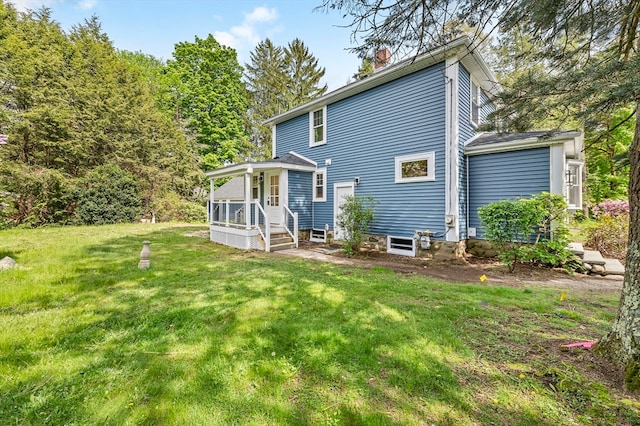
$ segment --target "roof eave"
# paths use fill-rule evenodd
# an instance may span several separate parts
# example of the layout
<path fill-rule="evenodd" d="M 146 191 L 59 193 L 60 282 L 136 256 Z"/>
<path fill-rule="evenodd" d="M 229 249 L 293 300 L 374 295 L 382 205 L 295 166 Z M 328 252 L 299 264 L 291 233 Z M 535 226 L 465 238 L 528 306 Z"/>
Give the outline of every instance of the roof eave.
<path fill-rule="evenodd" d="M 534 137 L 505 142 L 500 142 L 474 147 L 465 147 L 464 151 L 466 155 L 470 156 L 475 155 L 513 151 L 536 148 L 560 144 L 573 140 L 582 136 L 581 132 L 570 132 L 547 138 Z"/>
<path fill-rule="evenodd" d="M 317 168 L 316 166 L 308 165 L 299 165 L 273 161 L 267 162 L 242 163 L 206 172 L 205 175 L 209 178 L 221 178 L 235 176 L 247 173 L 252 173 L 256 171 L 263 171 L 277 169 L 282 169 L 309 172 L 315 172 Z"/>
<path fill-rule="evenodd" d="M 445 45 L 420 55 L 412 60 L 402 62 L 384 69 L 356 82 L 347 85 L 271 118 L 263 122 L 264 125 L 271 126 L 317 109 L 322 106 L 330 104 L 399 78 L 443 61 L 448 57 L 457 55 L 460 49 L 466 50 L 483 71 L 488 79 L 494 78 L 486 63 L 480 58 L 472 55 L 473 49 L 469 50 L 471 42 L 467 36 L 463 36 L 452 41 Z"/>

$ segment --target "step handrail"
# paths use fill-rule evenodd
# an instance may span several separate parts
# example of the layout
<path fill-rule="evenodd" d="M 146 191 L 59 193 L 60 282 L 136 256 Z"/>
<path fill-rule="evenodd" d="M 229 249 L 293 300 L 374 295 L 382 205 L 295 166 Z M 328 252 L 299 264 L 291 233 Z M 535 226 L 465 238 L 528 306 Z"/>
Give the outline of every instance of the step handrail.
<path fill-rule="evenodd" d="M 256 226 L 265 243 L 265 251 L 270 253 L 270 235 L 271 233 L 269 220 L 268 216 L 265 211 L 260 204 L 261 203 L 255 202 L 255 216 Z M 259 216 L 261 213 L 264 218 L 265 228 L 264 233 L 260 225 Z"/>
<path fill-rule="evenodd" d="M 284 227 L 287 232 L 292 238 L 294 241 L 295 247 L 298 248 L 298 214 L 296 211 L 295 213 L 290 210 L 287 205 L 283 205 L 285 213 Z M 292 216 L 293 220 L 293 233 L 288 227 L 288 219 L 287 215 Z"/>

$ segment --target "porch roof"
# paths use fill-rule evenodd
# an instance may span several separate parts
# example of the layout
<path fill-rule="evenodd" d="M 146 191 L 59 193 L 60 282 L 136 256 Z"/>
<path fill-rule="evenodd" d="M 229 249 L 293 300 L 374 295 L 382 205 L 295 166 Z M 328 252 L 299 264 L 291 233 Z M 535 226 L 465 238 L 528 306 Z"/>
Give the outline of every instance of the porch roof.
<path fill-rule="evenodd" d="M 557 130 L 544 130 L 519 133 L 482 133 L 467 141 L 464 150 L 466 155 L 474 155 L 512 151 L 562 144 L 567 145 L 567 155 L 578 158 L 582 150 L 582 133 L 574 130 L 567 131 Z"/>
<path fill-rule="evenodd" d="M 274 169 L 282 169 L 312 172 L 316 171 L 317 167 L 316 163 L 294 152 L 290 152 L 282 156 L 274 158 L 270 160 L 255 162 L 246 162 L 237 164 L 206 172 L 206 176 L 210 178 L 219 178 L 233 176 L 245 173 L 252 173 L 256 171 L 264 171 Z"/>

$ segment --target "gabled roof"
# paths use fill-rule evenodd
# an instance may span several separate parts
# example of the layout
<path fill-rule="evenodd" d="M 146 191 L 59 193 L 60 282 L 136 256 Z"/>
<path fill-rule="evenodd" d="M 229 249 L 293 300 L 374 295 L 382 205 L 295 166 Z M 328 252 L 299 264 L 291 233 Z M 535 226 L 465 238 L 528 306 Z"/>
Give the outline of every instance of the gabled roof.
<path fill-rule="evenodd" d="M 238 176 L 233 178 L 224 184 L 214 192 L 216 199 L 227 200 L 244 199 L 244 177 Z"/>
<path fill-rule="evenodd" d="M 489 92 L 496 88 L 496 78 L 480 55 L 475 52 L 475 48 L 468 36 L 463 36 L 423 54 L 384 68 L 367 77 L 337 89 L 311 101 L 266 120 L 263 124 L 268 125 L 274 125 L 288 120 L 306 112 L 314 111 L 325 105 L 331 104 L 418 71 L 443 61 L 449 58 L 456 57 L 472 74 L 485 91 Z"/>
<path fill-rule="evenodd" d="M 582 133 L 574 130 L 568 131 L 564 131 L 544 130 L 519 133 L 486 133 L 480 134 L 468 141 L 465 145 L 465 155 L 472 155 L 510 151 L 533 148 L 565 143 L 569 141 L 573 141 L 574 149 L 567 154 L 574 156 L 582 149 Z"/>
<path fill-rule="evenodd" d="M 262 171 L 274 169 L 280 169 L 295 170 L 313 172 L 317 170 L 317 164 L 303 156 L 294 152 L 290 152 L 282 156 L 274 158 L 270 160 L 254 162 L 246 162 L 232 165 L 211 171 L 206 172 L 206 176 L 212 178 L 219 178 L 239 175 L 245 173 L 252 173 L 256 171 Z"/>

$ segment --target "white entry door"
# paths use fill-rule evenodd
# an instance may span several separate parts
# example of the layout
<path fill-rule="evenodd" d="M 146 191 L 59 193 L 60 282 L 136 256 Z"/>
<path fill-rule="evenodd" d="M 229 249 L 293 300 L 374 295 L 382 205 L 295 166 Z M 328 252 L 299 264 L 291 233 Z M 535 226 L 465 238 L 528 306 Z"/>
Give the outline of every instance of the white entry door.
<path fill-rule="evenodd" d="M 334 239 L 338 240 L 342 240 L 344 236 L 343 235 L 342 231 L 337 224 L 337 217 L 341 211 L 341 207 L 344 202 L 344 196 L 354 196 L 354 186 L 353 182 L 345 182 L 343 183 L 335 183 L 334 186 Z"/>
<path fill-rule="evenodd" d="M 270 223 L 280 225 L 282 221 L 282 213 L 280 187 L 280 172 L 265 173 L 266 186 L 265 191 L 266 197 L 266 208 L 265 210 L 269 218 Z"/>

